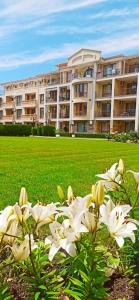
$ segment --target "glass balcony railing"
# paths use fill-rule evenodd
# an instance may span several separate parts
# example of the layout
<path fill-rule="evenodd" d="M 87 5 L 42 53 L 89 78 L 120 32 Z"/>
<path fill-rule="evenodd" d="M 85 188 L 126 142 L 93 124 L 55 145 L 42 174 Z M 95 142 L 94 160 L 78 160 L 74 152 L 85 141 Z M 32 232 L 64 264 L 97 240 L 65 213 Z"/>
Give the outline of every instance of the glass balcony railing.
<path fill-rule="evenodd" d="M 132 109 L 123 111 L 114 112 L 114 117 L 122 117 L 120 118 L 125 117 L 135 117 L 136 113 L 136 109 Z"/>
<path fill-rule="evenodd" d="M 99 111 L 101 112 L 96 112 L 95 115 L 97 117 L 103 117 L 101 118 L 105 117 L 103 118 L 107 117 L 111 117 L 111 111 Z"/>

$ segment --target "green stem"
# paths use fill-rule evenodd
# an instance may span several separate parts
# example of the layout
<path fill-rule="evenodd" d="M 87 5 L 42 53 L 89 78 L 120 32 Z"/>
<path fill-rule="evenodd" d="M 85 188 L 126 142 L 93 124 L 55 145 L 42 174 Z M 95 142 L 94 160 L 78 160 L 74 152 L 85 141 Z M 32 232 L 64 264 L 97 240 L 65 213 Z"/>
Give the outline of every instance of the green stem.
<path fill-rule="evenodd" d="M 35 279 L 36 277 L 36 282 L 39 283 L 39 278 L 35 265 L 32 255 L 31 240 L 31 236 L 29 233 L 29 245 L 30 255 L 29 256 L 31 263 L 34 274 Z"/>

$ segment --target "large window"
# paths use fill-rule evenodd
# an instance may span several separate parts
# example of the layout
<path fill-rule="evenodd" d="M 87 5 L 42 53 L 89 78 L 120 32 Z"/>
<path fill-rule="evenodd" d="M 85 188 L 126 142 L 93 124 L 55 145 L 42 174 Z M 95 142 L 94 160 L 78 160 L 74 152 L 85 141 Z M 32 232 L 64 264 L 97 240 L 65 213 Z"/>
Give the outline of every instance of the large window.
<path fill-rule="evenodd" d="M 74 110 L 75 116 L 85 116 L 87 113 L 87 103 L 77 103 L 75 104 L 74 105 Z"/>
<path fill-rule="evenodd" d="M 44 94 L 40 94 L 40 104 L 43 104 L 44 102 Z"/>
<path fill-rule="evenodd" d="M 78 122 L 77 125 L 77 132 L 87 132 L 87 122 Z"/>
<path fill-rule="evenodd" d="M 20 119 L 22 115 L 22 109 L 17 109 L 16 111 L 17 117 L 17 119 Z"/>
<path fill-rule="evenodd" d="M 40 118 L 44 118 L 44 108 L 40 108 Z"/>
<path fill-rule="evenodd" d="M 102 96 L 105 97 L 110 97 L 112 93 L 112 85 L 110 84 L 105 84 L 107 85 L 103 85 L 103 92 Z"/>
<path fill-rule="evenodd" d="M 82 84 L 76 84 L 75 87 L 75 97 L 88 97 L 88 84 L 86 83 Z"/>
<path fill-rule="evenodd" d="M 22 101 L 22 95 L 17 95 L 19 96 L 16 96 L 15 100 L 16 98 L 16 105 L 19 106 L 21 105 Z"/>

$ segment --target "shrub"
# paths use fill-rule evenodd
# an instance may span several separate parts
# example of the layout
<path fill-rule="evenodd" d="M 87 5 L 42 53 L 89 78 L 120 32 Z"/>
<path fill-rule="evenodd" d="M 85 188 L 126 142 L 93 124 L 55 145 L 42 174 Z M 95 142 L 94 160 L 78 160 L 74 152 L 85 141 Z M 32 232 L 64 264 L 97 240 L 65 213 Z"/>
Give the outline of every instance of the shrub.
<path fill-rule="evenodd" d="M 13 124 L 15 125 L 11 124 L 6 124 L 4 125 L 0 125 L 0 136 L 29 136 L 31 133 L 31 125 Z"/>
<path fill-rule="evenodd" d="M 32 135 L 36 136 L 37 134 L 37 127 L 32 127 L 32 132 L 31 130 Z"/>
<path fill-rule="evenodd" d="M 84 133 L 75 133 L 75 136 L 79 138 L 103 138 L 101 139 L 106 138 L 107 138 L 107 135 L 105 134 L 98 134 Z"/>
<path fill-rule="evenodd" d="M 138 142 L 139 136 L 137 132 L 131 131 L 129 132 L 115 133 L 111 134 L 107 134 L 107 138 L 108 140 L 112 140 L 118 142 L 125 142 L 130 141 L 136 143 Z"/>
<path fill-rule="evenodd" d="M 42 135 L 45 136 L 55 136 L 55 127 L 51 125 L 52 126 L 48 125 L 47 126 L 43 126 L 42 129 Z"/>

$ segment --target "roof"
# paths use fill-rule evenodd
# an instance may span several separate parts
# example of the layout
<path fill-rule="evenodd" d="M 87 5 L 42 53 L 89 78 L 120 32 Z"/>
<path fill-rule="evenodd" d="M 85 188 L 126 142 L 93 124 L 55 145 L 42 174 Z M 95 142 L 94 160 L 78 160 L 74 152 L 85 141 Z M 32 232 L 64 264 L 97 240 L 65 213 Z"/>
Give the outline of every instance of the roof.
<path fill-rule="evenodd" d="M 94 52 L 92 51 L 99 53 L 101 53 L 101 51 L 90 49 L 84 48 L 82 48 L 76 52 L 71 56 L 67 59 L 69 60 L 70 59 L 82 51 L 91 51 Z"/>

